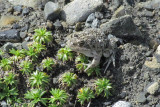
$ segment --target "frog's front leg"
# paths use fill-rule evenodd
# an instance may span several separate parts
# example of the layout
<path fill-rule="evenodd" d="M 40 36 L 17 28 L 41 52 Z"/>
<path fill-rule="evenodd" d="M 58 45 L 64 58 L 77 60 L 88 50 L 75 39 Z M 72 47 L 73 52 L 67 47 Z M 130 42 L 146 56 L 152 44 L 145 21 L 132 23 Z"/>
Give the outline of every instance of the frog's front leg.
<path fill-rule="evenodd" d="M 102 55 L 96 55 L 93 59 L 91 63 L 89 65 L 88 63 L 88 67 L 84 70 L 86 72 L 88 69 L 93 68 L 99 65 L 100 61 Z"/>

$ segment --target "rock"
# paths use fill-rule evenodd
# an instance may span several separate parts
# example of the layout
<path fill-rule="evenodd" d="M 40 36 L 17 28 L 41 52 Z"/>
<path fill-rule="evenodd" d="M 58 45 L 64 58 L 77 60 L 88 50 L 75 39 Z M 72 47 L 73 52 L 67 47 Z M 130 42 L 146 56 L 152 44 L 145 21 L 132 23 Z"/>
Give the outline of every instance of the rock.
<path fill-rule="evenodd" d="M 132 15 L 132 7 L 128 6 L 120 6 L 114 13 L 112 17 L 112 18 L 116 18 L 126 15 Z"/>
<path fill-rule="evenodd" d="M 19 31 L 15 30 L 17 29 L 12 29 L 10 30 L 0 31 L 0 41 L 5 41 L 14 42 L 18 42 L 22 39 L 20 39 Z"/>
<path fill-rule="evenodd" d="M 18 24 L 13 24 L 12 28 L 15 29 L 19 29 L 21 26 Z"/>
<path fill-rule="evenodd" d="M 59 20 L 55 20 L 57 21 L 53 24 L 55 27 L 55 29 L 62 29 L 63 28 L 61 22 Z"/>
<path fill-rule="evenodd" d="M 4 101 L 2 101 L 1 104 L 2 107 L 8 107 L 7 103 Z"/>
<path fill-rule="evenodd" d="M 95 12 L 95 17 L 98 19 L 103 19 L 103 14 L 99 12 Z"/>
<path fill-rule="evenodd" d="M 146 102 L 146 100 L 145 93 L 143 92 L 139 93 L 138 93 L 137 97 L 136 95 L 137 99 L 136 98 L 137 102 L 142 103 Z"/>
<path fill-rule="evenodd" d="M 154 16 L 154 12 L 152 12 L 147 10 L 142 11 L 144 12 L 139 13 L 140 18 L 141 16 L 146 17 L 153 17 Z"/>
<path fill-rule="evenodd" d="M 155 107 L 160 107 L 160 103 L 158 105 L 157 103 Z"/>
<path fill-rule="evenodd" d="M 12 43 L 8 42 L 1 47 L 1 48 L 4 52 L 9 53 L 9 50 L 13 48 L 16 49 L 20 49 L 18 50 L 22 49 L 22 47 L 21 43 Z"/>
<path fill-rule="evenodd" d="M 150 0 L 150 1 L 137 4 L 140 6 L 138 7 L 142 7 L 148 9 L 159 9 L 160 7 L 160 0 Z"/>
<path fill-rule="evenodd" d="M 54 21 L 59 15 L 61 9 L 60 8 L 58 4 L 59 3 L 47 2 L 45 5 L 44 12 L 44 16 L 46 20 L 49 20 Z"/>
<path fill-rule="evenodd" d="M 14 6 L 13 10 L 14 8 L 14 11 L 21 13 L 22 11 L 22 6 L 18 5 L 16 6 Z"/>
<path fill-rule="evenodd" d="M 42 3 L 46 3 L 50 0 L 8 0 L 10 3 L 16 6 L 17 5 L 21 5 L 29 7 L 36 8 Z"/>
<path fill-rule="evenodd" d="M 47 29 L 53 30 L 51 29 L 55 28 L 53 27 L 53 23 L 51 21 L 47 21 Z"/>
<path fill-rule="evenodd" d="M 112 5 L 109 9 L 113 11 L 117 9 L 120 5 L 122 2 L 122 0 L 112 0 Z"/>
<path fill-rule="evenodd" d="M 126 15 L 125 14 L 125 10 L 124 6 L 121 6 L 114 12 L 113 17 L 116 18 Z"/>
<path fill-rule="evenodd" d="M 143 38 L 143 35 L 142 34 L 138 28 L 134 23 L 131 17 L 132 16 L 126 15 L 124 16 L 123 16 L 119 18 L 112 19 L 108 22 L 105 23 L 100 26 L 100 27 L 102 30 L 103 31 L 108 34 L 109 33 L 118 37 L 123 38 L 129 39 L 137 37 Z"/>
<path fill-rule="evenodd" d="M 150 68 L 153 69 L 159 69 L 160 67 L 160 63 L 158 63 L 156 58 L 157 57 L 153 56 L 151 61 L 146 60 L 144 64 L 145 66 Z"/>
<path fill-rule="evenodd" d="M 98 28 L 100 25 L 100 20 L 96 19 L 94 20 L 93 21 L 91 27 L 94 28 Z"/>
<path fill-rule="evenodd" d="M 126 97 L 126 92 L 121 92 L 123 93 L 120 93 L 119 97 L 123 99 Z"/>
<path fill-rule="evenodd" d="M 135 4 L 134 1 L 135 0 L 123 0 L 124 4 L 127 5 L 133 6 Z"/>
<path fill-rule="evenodd" d="M 147 89 L 147 92 L 150 94 L 155 95 L 158 90 L 159 90 L 160 86 L 158 82 L 156 82 L 152 83 Z"/>
<path fill-rule="evenodd" d="M 92 23 L 95 18 L 95 13 L 91 13 L 88 17 L 86 21 L 86 23 Z"/>
<path fill-rule="evenodd" d="M 64 21 L 65 19 L 67 23 L 71 25 L 76 23 L 79 22 L 85 21 L 89 15 L 99 9 L 100 10 L 103 4 L 103 1 L 101 0 L 74 0 L 74 1 L 70 3 L 64 7 L 62 12 L 61 13 L 61 17 Z"/>
<path fill-rule="evenodd" d="M 30 11 L 31 10 L 27 7 L 25 7 L 22 12 L 22 15 L 28 15 Z"/>
<path fill-rule="evenodd" d="M 79 21 L 75 26 L 75 31 L 80 31 L 82 29 L 82 25 Z"/>
<path fill-rule="evenodd" d="M 26 36 L 27 34 L 27 32 L 20 32 L 20 36 L 23 40 Z"/>
<path fill-rule="evenodd" d="M 23 49 L 24 49 L 28 50 L 29 48 L 28 49 L 28 44 L 32 43 L 30 42 L 25 41 L 21 43 L 23 44 L 22 45 Z"/>
<path fill-rule="evenodd" d="M 159 45 L 156 50 L 156 54 L 160 55 L 160 45 Z"/>
<path fill-rule="evenodd" d="M 115 103 L 112 107 L 132 107 L 131 103 L 129 102 L 123 101 L 119 101 Z"/>

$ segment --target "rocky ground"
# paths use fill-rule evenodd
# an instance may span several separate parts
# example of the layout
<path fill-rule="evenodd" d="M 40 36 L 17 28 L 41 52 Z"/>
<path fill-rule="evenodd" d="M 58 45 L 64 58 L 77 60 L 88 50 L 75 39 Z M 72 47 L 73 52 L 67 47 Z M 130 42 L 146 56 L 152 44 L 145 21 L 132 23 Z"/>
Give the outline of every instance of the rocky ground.
<path fill-rule="evenodd" d="M 48 52 L 45 56 L 55 57 L 58 49 L 65 46 L 65 37 L 69 34 L 74 32 L 81 31 L 88 28 L 100 28 L 107 34 L 109 33 L 123 40 L 123 43 L 119 44 L 116 56 L 116 67 L 110 65 L 109 68 L 105 74 L 103 73 L 103 77 L 110 79 L 113 86 L 114 87 L 113 96 L 108 99 L 102 98 L 97 98 L 92 100 L 90 107 L 156 107 L 160 107 L 160 48 L 159 44 L 160 34 L 160 0 L 104 0 L 103 2 L 100 0 L 53 0 L 48 2 L 47 0 L 0 0 L 0 45 L 1 49 L 7 53 L 9 49 L 14 47 L 18 49 L 28 49 L 27 45 L 33 40 L 32 36 L 36 28 L 44 27 L 53 33 L 54 38 L 54 42 L 52 47 L 50 47 Z M 57 70 L 62 71 L 66 71 L 70 69 L 74 69 L 73 62 L 62 66 L 58 66 Z M 89 77 L 85 76 L 80 79 L 85 79 L 82 83 L 86 84 L 96 77 L 93 76 Z M 102 58 L 100 65 L 102 73 L 106 67 L 102 65 L 105 61 L 105 58 Z M 56 84 L 56 80 L 59 76 L 52 76 L 53 80 L 54 80 L 52 84 Z M 4 57 L 9 57 L 9 55 L 5 55 Z M 77 104 L 76 107 L 80 106 L 80 104 Z M 68 106 L 72 106 L 75 104 L 71 104 Z M 5 101 L 0 101 L 1 103 Z"/>

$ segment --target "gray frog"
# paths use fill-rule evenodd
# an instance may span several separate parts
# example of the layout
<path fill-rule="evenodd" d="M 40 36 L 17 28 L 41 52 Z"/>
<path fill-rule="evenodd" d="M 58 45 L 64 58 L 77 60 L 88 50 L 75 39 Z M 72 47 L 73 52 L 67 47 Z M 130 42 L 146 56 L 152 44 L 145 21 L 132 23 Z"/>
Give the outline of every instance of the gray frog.
<path fill-rule="evenodd" d="M 66 45 L 73 51 L 84 54 L 85 55 L 89 57 L 93 57 L 93 59 L 92 61 L 85 70 L 86 71 L 90 68 L 97 67 L 95 66 L 99 65 L 102 55 L 108 59 L 107 62 L 106 60 L 107 65 L 105 69 L 105 72 L 107 69 L 111 62 L 113 62 L 114 67 L 115 65 L 115 55 L 117 48 L 117 44 L 118 38 L 110 34 L 107 37 L 100 29 L 91 28 L 87 29 L 83 30 L 85 31 L 75 32 L 71 34 L 67 37 L 67 41 Z"/>

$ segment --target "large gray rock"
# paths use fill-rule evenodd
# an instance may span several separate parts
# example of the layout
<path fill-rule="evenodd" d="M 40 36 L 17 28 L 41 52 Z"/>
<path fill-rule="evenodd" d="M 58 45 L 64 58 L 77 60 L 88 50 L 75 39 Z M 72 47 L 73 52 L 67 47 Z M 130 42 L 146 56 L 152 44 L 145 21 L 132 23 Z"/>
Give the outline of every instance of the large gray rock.
<path fill-rule="evenodd" d="M 119 101 L 115 103 L 112 107 L 132 107 L 131 103 L 129 102 L 123 101 Z"/>
<path fill-rule="evenodd" d="M 39 4 L 48 2 L 50 0 L 8 0 L 11 4 L 16 5 L 22 5 L 35 8 L 35 6 L 36 8 Z"/>
<path fill-rule="evenodd" d="M 139 3 L 138 5 L 139 7 L 143 7 L 147 9 L 159 9 L 160 7 L 160 0 L 149 0 L 151 1 Z"/>
<path fill-rule="evenodd" d="M 45 5 L 44 11 L 44 15 L 46 20 L 52 20 L 52 21 L 56 19 L 59 15 L 61 9 L 60 8 L 58 4 L 59 3 L 47 2 Z"/>
<path fill-rule="evenodd" d="M 64 21 L 65 19 L 67 23 L 71 25 L 76 23 L 78 22 L 85 21 L 89 15 L 99 9 L 100 9 L 101 5 L 102 7 L 103 1 L 101 0 L 74 0 L 74 1 L 70 3 L 64 7 L 62 12 L 61 15 L 61 16 Z"/>
<path fill-rule="evenodd" d="M 15 30 L 17 29 L 12 29 L 10 30 L 0 31 L 0 41 L 6 41 L 13 42 L 17 42 L 21 40 L 20 38 L 19 31 Z"/>
<path fill-rule="evenodd" d="M 100 27 L 102 30 L 103 31 L 107 34 L 109 33 L 118 37 L 123 38 L 132 38 L 139 37 L 143 37 L 142 34 L 138 28 L 134 23 L 131 17 L 132 16 L 126 15 L 124 16 L 123 16 L 119 18 L 112 19 L 108 22 L 105 23 L 100 26 Z"/>

